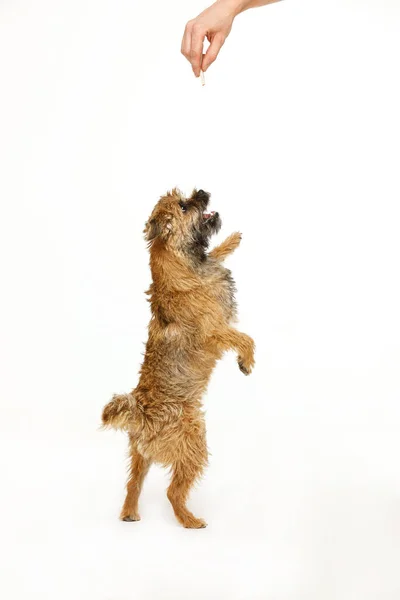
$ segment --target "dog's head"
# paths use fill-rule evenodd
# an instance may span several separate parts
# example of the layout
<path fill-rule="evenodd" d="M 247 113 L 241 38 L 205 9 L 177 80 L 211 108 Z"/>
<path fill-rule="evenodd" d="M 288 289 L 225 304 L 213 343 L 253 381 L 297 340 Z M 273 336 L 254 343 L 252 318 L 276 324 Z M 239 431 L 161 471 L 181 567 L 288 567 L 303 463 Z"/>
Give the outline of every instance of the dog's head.
<path fill-rule="evenodd" d="M 202 190 L 194 190 L 190 198 L 185 198 L 178 189 L 174 189 L 161 198 L 155 207 L 145 227 L 145 239 L 151 243 L 156 240 L 160 240 L 171 248 L 188 254 L 203 261 L 211 235 L 219 231 L 221 222 L 218 212 L 206 212 L 209 202 L 210 194 Z"/>

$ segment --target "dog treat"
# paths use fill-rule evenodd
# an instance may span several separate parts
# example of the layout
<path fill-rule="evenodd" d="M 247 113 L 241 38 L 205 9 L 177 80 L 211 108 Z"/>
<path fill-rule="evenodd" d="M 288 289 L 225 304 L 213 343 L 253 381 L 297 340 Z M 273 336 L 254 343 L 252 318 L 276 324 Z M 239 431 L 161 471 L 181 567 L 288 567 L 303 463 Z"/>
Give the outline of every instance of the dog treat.
<path fill-rule="evenodd" d="M 201 401 L 216 363 L 227 350 L 235 350 L 240 371 L 246 375 L 250 374 L 254 365 L 254 343 L 252 338 L 234 328 L 233 324 L 236 320 L 235 284 L 230 271 L 222 263 L 240 244 L 242 234 L 235 232 L 209 252 L 208 247 L 211 236 L 219 231 L 221 224 L 219 213 L 207 210 L 210 195 L 202 190 L 193 192 L 187 199 L 175 188 L 159 200 L 146 224 L 144 233 L 149 247 L 152 282 L 148 292 L 152 315 L 149 325 L 146 350 L 137 387 L 127 394 L 115 395 L 103 410 L 102 421 L 104 426 L 127 431 L 129 435 L 131 465 L 126 497 L 120 517 L 124 521 L 139 521 L 138 502 L 143 481 L 152 463 L 158 463 L 171 469 L 172 477 L 167 493 L 178 521 L 186 528 L 201 528 L 206 526 L 205 521 L 196 517 L 188 510 L 186 503 L 190 489 L 202 475 L 208 462 L 205 421 Z"/>
<path fill-rule="evenodd" d="M 205 74 L 201 69 L 200 74 L 201 82 L 202 86 L 205 86 Z"/>

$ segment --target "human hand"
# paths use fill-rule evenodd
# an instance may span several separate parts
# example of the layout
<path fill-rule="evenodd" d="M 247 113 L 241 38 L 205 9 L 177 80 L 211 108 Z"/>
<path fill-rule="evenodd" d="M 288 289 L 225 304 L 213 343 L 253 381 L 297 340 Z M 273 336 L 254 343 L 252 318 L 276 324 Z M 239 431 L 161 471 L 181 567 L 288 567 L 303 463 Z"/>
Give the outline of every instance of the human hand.
<path fill-rule="evenodd" d="M 190 62 L 195 76 L 199 77 L 201 69 L 204 73 L 208 68 L 216 59 L 220 50 L 231 30 L 234 19 L 238 12 L 238 3 L 233 0 L 218 0 L 197 17 L 187 23 L 183 37 L 181 49 L 182 53 Z M 203 56 L 203 46 L 206 37 L 211 44 Z"/>

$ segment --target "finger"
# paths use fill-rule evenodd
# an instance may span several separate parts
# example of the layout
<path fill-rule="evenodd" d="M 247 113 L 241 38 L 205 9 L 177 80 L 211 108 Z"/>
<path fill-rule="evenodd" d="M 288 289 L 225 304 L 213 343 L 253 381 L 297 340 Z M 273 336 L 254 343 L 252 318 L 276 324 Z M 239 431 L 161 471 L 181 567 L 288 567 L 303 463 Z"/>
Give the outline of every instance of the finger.
<path fill-rule="evenodd" d="M 191 40 L 190 59 L 193 71 L 196 77 L 199 77 L 200 73 L 201 66 L 203 53 L 203 45 L 205 36 L 205 32 L 202 32 L 194 25 L 192 32 Z"/>
<path fill-rule="evenodd" d="M 190 61 L 190 57 L 191 39 L 192 25 L 190 21 L 186 26 L 182 40 L 181 49 L 181 53 Z"/>
<path fill-rule="evenodd" d="M 209 47 L 208 48 L 206 53 L 203 58 L 202 63 L 201 69 L 205 72 L 208 68 L 216 59 L 225 40 L 223 35 L 217 34 L 213 38 Z"/>

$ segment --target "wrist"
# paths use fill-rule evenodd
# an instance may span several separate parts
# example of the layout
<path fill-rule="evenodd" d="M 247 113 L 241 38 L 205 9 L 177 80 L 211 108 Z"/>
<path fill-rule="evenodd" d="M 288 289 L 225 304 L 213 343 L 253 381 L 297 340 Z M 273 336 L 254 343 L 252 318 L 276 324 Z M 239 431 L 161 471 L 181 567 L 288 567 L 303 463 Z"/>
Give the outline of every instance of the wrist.
<path fill-rule="evenodd" d="M 216 0 L 215 4 L 226 7 L 225 8 L 233 18 L 248 8 L 252 0 Z"/>

